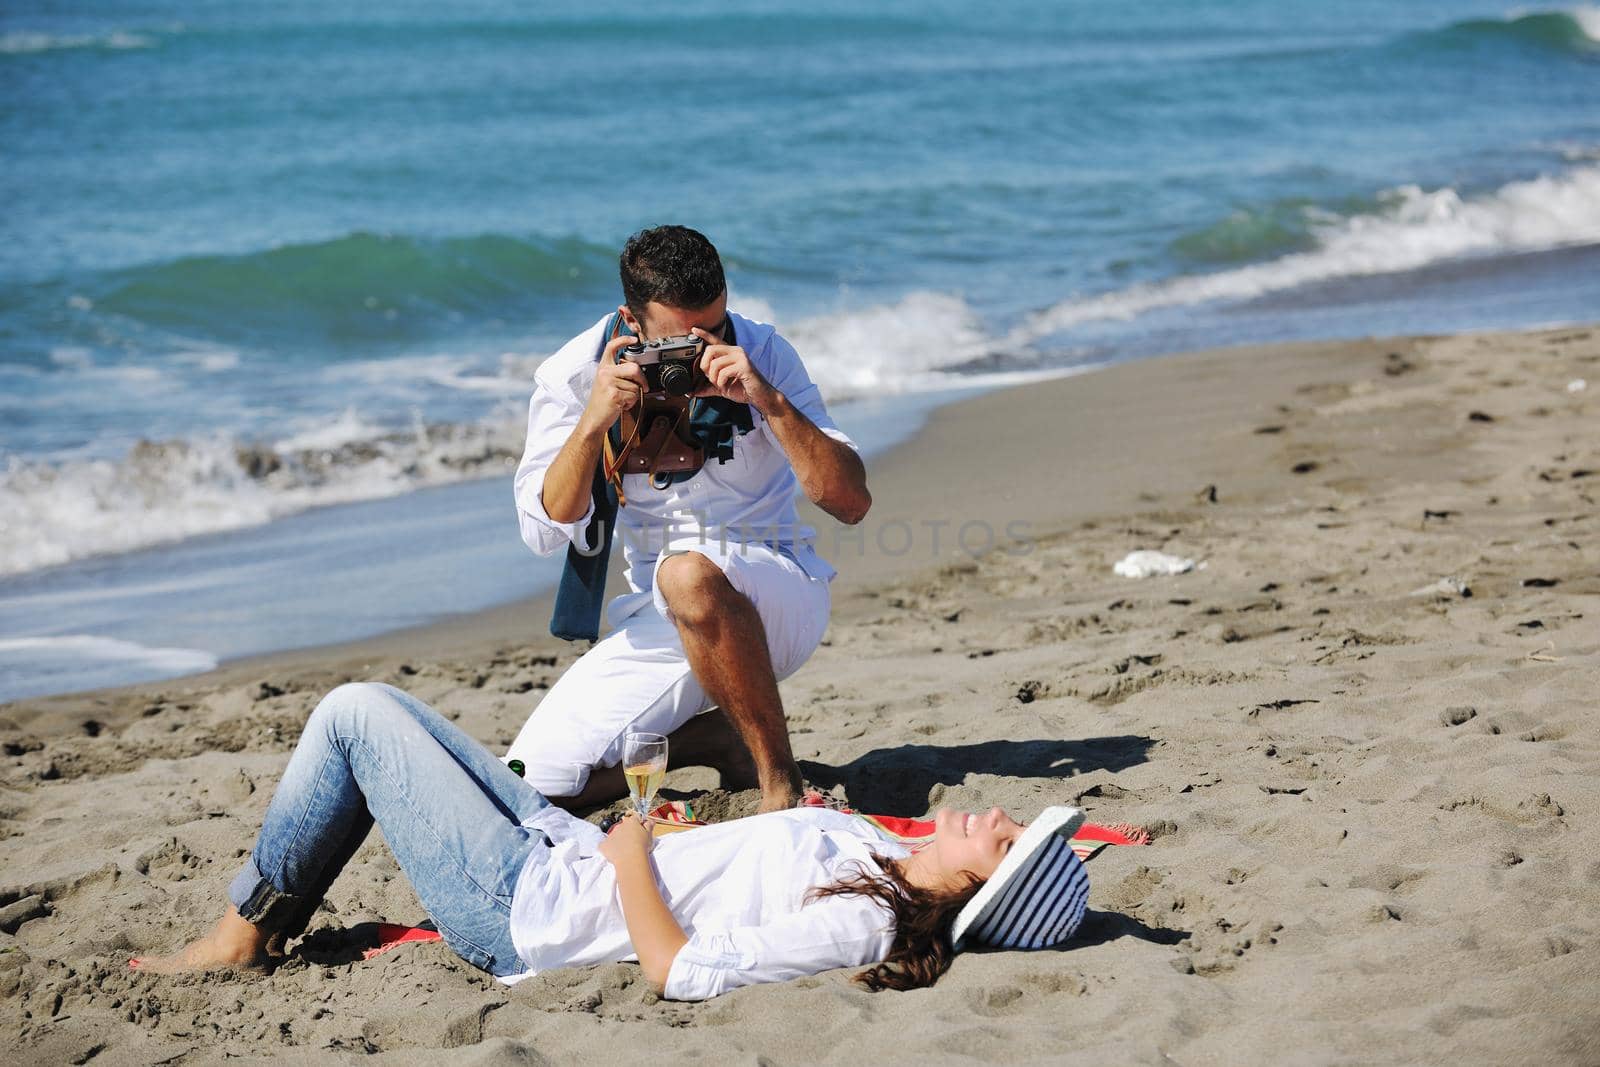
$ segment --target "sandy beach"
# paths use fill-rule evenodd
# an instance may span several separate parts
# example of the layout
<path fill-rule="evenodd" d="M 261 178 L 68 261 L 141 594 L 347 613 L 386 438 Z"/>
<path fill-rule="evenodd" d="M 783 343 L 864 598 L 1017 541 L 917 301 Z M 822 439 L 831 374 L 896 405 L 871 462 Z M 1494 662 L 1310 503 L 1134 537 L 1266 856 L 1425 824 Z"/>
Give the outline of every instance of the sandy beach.
<path fill-rule="evenodd" d="M 544 637 L 548 606 L 537 601 L 351 645 L 242 661 L 192 679 L 0 706 L 0 978 L 6 1062 L 120 1064 L 356 1060 L 482 1063 L 592 1063 L 633 1056 L 666 1063 L 1058 1062 L 1155 1063 L 1600 1063 L 1600 502 L 1600 327 L 1530 332 L 1282 345 L 1166 357 L 995 393 L 940 410 L 916 438 L 871 466 L 874 512 L 857 531 L 822 525 L 821 548 L 841 570 L 826 646 L 783 688 L 796 750 L 810 779 L 865 810 L 900 815 L 999 804 L 1023 818 L 1047 803 L 1080 804 L 1094 821 L 1147 826 L 1151 846 L 1109 848 L 1091 861 L 1091 914 L 1080 937 L 1057 952 L 965 954 L 934 989 L 872 995 L 838 972 L 689 1005 L 658 1000 L 633 964 L 543 974 L 507 990 L 433 943 L 359 961 L 367 923 L 425 918 L 377 834 L 340 879 L 296 957 L 268 977 L 130 975 L 128 955 L 177 947 L 214 917 L 305 718 L 322 692 L 345 679 L 386 680 L 418 694 L 500 749 L 579 649 Z M 721 792 L 715 771 L 684 767 L 670 773 L 666 790 L 721 818 L 752 810 L 755 795 Z M 1136 548 L 1170 552 L 1205 565 L 1176 577 L 1121 578 L 1111 565 Z"/>

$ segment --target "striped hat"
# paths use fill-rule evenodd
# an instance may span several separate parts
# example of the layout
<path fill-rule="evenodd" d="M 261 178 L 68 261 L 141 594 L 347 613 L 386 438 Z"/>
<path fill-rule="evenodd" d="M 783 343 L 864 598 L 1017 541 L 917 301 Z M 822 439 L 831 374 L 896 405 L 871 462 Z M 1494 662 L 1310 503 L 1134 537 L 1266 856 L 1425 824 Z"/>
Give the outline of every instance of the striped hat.
<path fill-rule="evenodd" d="M 1035 949 L 1057 944 L 1074 934 L 1084 915 L 1089 888 L 1087 871 L 1070 846 L 1070 837 L 1084 821 L 1084 812 L 1072 807 L 1056 806 L 1047 808 L 1026 829 L 985 884 L 955 918 L 950 936 L 957 951 L 975 944 L 1004 949 Z"/>

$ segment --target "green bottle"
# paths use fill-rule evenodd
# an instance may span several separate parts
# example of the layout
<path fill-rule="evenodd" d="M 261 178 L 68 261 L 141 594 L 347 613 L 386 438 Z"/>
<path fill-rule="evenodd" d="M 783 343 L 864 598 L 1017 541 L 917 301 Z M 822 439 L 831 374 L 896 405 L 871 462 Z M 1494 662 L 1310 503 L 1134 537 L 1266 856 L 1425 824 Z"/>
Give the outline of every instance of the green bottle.
<path fill-rule="evenodd" d="M 525 777 L 525 766 L 524 762 L 518 759 L 511 759 L 507 761 L 508 768 L 520 778 Z"/>

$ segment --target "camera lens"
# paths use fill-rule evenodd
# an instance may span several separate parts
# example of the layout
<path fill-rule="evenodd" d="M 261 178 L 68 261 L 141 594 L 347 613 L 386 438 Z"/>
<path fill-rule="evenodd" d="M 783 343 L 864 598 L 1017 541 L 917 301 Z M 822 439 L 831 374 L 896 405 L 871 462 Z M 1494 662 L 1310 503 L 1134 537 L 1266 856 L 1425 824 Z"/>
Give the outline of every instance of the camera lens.
<path fill-rule="evenodd" d="M 693 375 L 687 367 L 681 364 L 670 364 L 662 367 L 660 378 L 662 390 L 671 396 L 680 397 L 688 396 L 692 392 L 693 384 Z"/>

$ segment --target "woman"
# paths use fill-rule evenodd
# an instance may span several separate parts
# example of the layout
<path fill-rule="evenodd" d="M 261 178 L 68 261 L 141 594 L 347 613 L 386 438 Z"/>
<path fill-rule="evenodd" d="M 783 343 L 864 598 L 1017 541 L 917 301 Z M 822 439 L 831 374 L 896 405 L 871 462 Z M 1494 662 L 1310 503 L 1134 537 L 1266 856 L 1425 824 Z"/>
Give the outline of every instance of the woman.
<path fill-rule="evenodd" d="M 705 999 L 741 985 L 792 978 L 842 966 L 878 964 L 857 978 L 872 989 L 931 985 L 963 943 L 1029 948 L 1056 943 L 1074 932 L 1083 914 L 1089 881 L 1066 841 L 1083 817 L 1075 809 L 1052 808 L 1026 829 L 997 809 L 979 816 L 940 810 L 934 842 L 914 853 L 883 838 L 857 817 L 815 808 L 771 813 L 667 836 L 653 843 L 638 819 L 623 820 L 608 836 L 552 804 L 442 716 L 398 688 L 362 683 L 335 688 L 313 712 L 273 798 L 255 848 L 229 889 L 230 906 L 211 932 L 171 957 L 130 960 L 133 968 L 161 973 L 229 967 L 266 967 L 304 928 L 314 908 L 376 821 L 446 943 L 466 960 L 509 984 L 543 969 L 638 959 L 648 979 L 672 999 Z"/>

